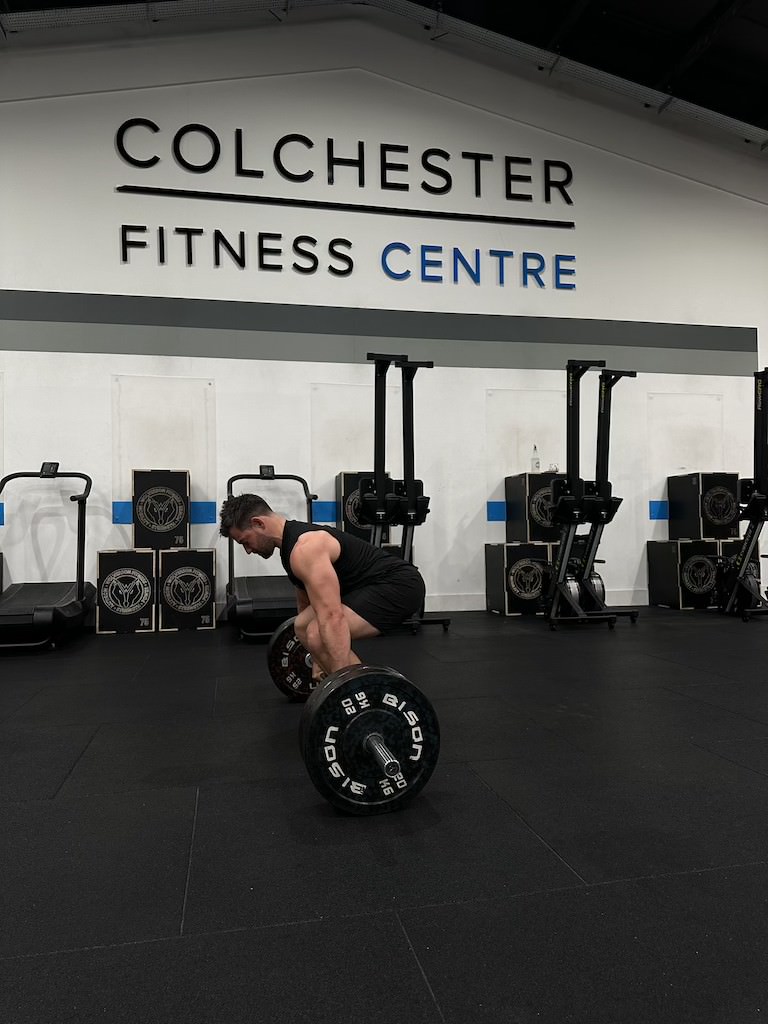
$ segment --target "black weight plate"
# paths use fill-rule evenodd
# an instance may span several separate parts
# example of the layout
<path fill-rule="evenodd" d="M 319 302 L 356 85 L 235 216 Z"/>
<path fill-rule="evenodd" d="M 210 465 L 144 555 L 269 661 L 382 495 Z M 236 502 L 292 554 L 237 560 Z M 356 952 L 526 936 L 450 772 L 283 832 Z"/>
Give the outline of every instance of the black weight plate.
<path fill-rule="evenodd" d="M 336 807 L 355 815 L 370 815 L 396 810 L 418 793 L 428 781 L 437 763 L 440 740 L 438 719 L 430 702 L 410 681 L 393 669 L 356 665 L 330 676 L 311 696 L 302 713 L 299 734 L 301 752 L 312 782 L 321 794 Z M 365 747 L 365 738 L 372 733 L 380 734 L 385 745 L 399 763 L 401 771 L 394 779 L 387 778 L 375 758 Z"/>
<path fill-rule="evenodd" d="M 295 701 L 306 701 L 314 687 L 312 676 L 311 663 L 307 663 L 308 653 L 296 636 L 294 630 L 295 616 L 282 624 L 277 628 L 270 639 L 267 650 L 267 661 L 270 674 L 278 689 Z"/>

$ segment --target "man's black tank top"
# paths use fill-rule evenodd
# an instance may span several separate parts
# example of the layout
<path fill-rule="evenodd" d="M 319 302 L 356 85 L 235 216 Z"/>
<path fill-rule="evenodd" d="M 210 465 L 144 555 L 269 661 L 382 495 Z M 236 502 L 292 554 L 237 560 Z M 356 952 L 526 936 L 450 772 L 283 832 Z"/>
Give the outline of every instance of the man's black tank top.
<path fill-rule="evenodd" d="M 402 573 L 410 574 L 413 570 L 412 566 L 400 557 L 376 547 L 357 537 L 330 527 L 311 524 L 298 521 L 286 520 L 280 551 L 281 560 L 290 581 L 298 588 L 305 590 L 305 586 L 290 570 L 290 556 L 297 541 L 304 532 L 323 530 L 338 540 L 342 551 L 333 565 L 339 580 L 341 596 L 361 587 L 395 579 Z"/>

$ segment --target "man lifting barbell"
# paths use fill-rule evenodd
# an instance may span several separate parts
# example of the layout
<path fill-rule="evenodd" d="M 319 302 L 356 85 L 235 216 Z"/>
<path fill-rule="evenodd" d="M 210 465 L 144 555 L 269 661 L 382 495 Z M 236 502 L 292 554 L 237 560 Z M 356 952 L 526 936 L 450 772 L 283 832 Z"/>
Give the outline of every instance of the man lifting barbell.
<path fill-rule="evenodd" d="M 423 607 L 426 586 L 415 566 L 354 536 L 330 528 L 291 520 L 277 513 L 258 495 L 245 494 L 228 498 L 220 509 L 221 532 L 248 551 L 269 558 L 277 548 L 287 575 L 296 588 L 298 615 L 279 629 L 270 644 L 285 645 L 273 676 L 281 689 L 295 699 L 306 699 L 299 730 L 300 749 L 311 780 L 321 794 L 337 808 L 355 814 L 375 814 L 398 809 L 424 787 L 437 763 L 440 741 L 439 723 L 429 699 L 397 670 L 363 665 L 352 649 L 352 641 L 376 636 L 395 628 Z M 326 677 L 321 687 L 302 677 L 307 651 L 311 657 L 312 681 Z"/>
<path fill-rule="evenodd" d="M 357 537 L 330 527 L 290 520 L 274 511 L 263 498 L 252 493 L 229 497 L 223 504 L 220 513 L 220 532 L 242 546 L 246 552 L 269 558 L 277 548 L 287 575 L 296 588 L 298 614 L 293 624 L 296 636 L 312 657 L 313 681 L 360 661 L 351 648 L 353 641 L 388 633 L 423 608 L 425 584 L 417 569 L 397 555 L 376 547 Z"/>

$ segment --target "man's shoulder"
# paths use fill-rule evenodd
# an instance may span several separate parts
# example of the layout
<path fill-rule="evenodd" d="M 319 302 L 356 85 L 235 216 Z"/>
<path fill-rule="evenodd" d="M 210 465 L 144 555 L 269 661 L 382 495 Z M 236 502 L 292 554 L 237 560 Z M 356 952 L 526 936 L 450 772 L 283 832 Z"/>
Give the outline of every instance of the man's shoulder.
<path fill-rule="evenodd" d="M 338 543 L 331 533 L 323 529 L 304 530 L 297 538 L 293 550 L 292 554 L 300 556 L 310 554 L 316 552 L 326 551 L 330 554 Z"/>

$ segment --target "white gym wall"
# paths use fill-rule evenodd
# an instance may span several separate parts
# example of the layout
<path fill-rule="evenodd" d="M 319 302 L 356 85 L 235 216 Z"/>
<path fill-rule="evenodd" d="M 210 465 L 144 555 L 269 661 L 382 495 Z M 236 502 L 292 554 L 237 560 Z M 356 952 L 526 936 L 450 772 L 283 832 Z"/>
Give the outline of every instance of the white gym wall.
<path fill-rule="evenodd" d="M 7 197 L 0 253 L 0 290 L 253 302 L 253 330 L 259 330 L 259 302 L 307 306 L 755 327 L 760 333 L 755 369 L 766 362 L 768 189 L 761 160 L 716 142 L 674 132 L 657 119 L 563 94 L 554 88 L 453 53 L 362 12 L 360 17 L 223 34 L 7 53 L 0 91 L 0 193 Z M 4 323 L 0 369 L 5 381 L 5 433 L 0 453 L 6 472 L 38 468 L 45 459 L 92 474 L 87 572 L 95 580 L 96 551 L 129 544 L 129 530 L 112 523 L 112 502 L 122 500 L 128 470 L 153 466 L 193 469 L 193 498 L 221 503 L 228 477 L 267 464 L 306 477 L 322 501 L 332 501 L 335 472 L 372 467 L 373 366 L 322 360 L 326 335 L 317 334 L 299 361 L 274 358 L 282 338 L 272 337 L 269 359 L 256 343 L 251 358 L 222 358 L 219 338 L 194 325 L 84 324 L 80 337 L 96 338 L 102 350 L 82 354 L 72 325 L 30 321 Z M 537 443 L 542 466 L 565 463 L 564 371 L 440 365 L 415 375 L 416 467 L 433 509 L 414 541 L 433 609 L 484 608 L 483 543 L 503 539 L 503 524 L 486 521 L 486 502 L 501 499 L 503 477 L 530 469 L 530 448 Z M 665 535 L 665 524 L 649 519 L 649 501 L 664 499 L 666 475 L 686 470 L 751 472 L 752 378 L 703 372 L 704 356 L 692 351 L 690 373 L 645 372 L 615 388 L 610 476 L 624 503 L 601 548 L 609 601 L 645 600 L 645 543 Z M 32 482 L 18 499 L 6 494 L 2 535 L 7 581 L 72 577 L 75 510 L 56 498 L 57 488 Z M 513 216 L 572 216 L 575 230 L 408 218 L 117 193 L 118 185 L 132 184 L 228 192 L 259 191 L 288 198 Z M 494 249 L 575 255 L 576 289 L 554 289 L 549 267 L 544 286 L 523 285 L 512 257 L 505 287 L 498 285 L 498 264 L 485 258 Z M 172 132 L 190 121 L 212 126 L 222 141 L 222 161 L 207 175 L 185 172 L 169 158 Z M 281 271 L 258 271 L 252 249 L 258 232 L 317 237 L 320 267 L 315 275 L 297 274 L 285 245 Z M 315 170 L 314 179 L 297 187 L 274 175 L 269 145 L 288 132 L 304 133 L 316 145 L 287 151 Z M 530 157 L 536 197 L 532 203 L 505 204 L 497 175 L 504 154 Z M 427 145 L 451 152 L 456 187 L 446 198 L 420 190 L 419 154 Z M 163 159 L 151 170 L 128 167 L 114 149 L 116 127 L 128 117 L 151 118 L 162 128 L 156 135 L 132 128 L 131 146 Z M 324 141 L 331 136 L 346 157 L 362 139 L 369 159 L 363 190 L 348 167 L 330 187 L 323 166 Z M 568 162 L 574 169 L 573 204 L 543 203 L 537 183 L 546 159 Z M 408 193 L 380 189 L 376 148 L 381 142 L 408 146 L 410 170 L 390 175 L 411 185 Z M 184 429 L 172 451 L 141 408 L 159 386 Z M 582 380 L 582 473 L 593 467 L 596 382 L 592 373 Z M 244 230 L 251 246 L 245 271 L 226 257 L 214 267 L 208 239 L 216 227 L 233 240 Z M 355 270 L 348 277 L 328 274 L 326 244 L 334 236 L 351 239 Z M 246 164 L 265 170 L 264 180 L 233 176 L 233 136 L 239 126 L 247 135 Z M 419 279 L 420 245 L 443 246 L 443 282 Z M 399 405 L 391 369 L 388 469 L 399 472 Z M 477 199 L 462 150 L 496 154 Z M 225 576 L 226 548 L 213 525 L 194 528 L 193 543 L 219 551 L 219 597 Z M 480 284 L 463 271 L 451 281 L 452 246 L 484 258 Z M 148 247 L 120 260 L 120 224 L 145 225 Z M 205 231 L 194 265 L 187 267 L 174 226 Z M 381 270 L 382 247 L 393 240 L 412 247 L 392 254 L 392 267 L 412 270 L 409 280 L 395 281 Z M 618 339 L 609 365 L 632 369 L 633 350 Z M 128 405 L 114 400 L 117 378 L 139 384 Z M 394 339 L 387 348 L 419 358 L 419 339 Z M 189 136 L 184 152 L 189 160 L 205 160 L 204 140 Z M 158 265 L 157 226 L 168 228 L 167 264 Z M 601 358 L 583 345 L 567 355 Z M 71 334 L 70 352 L 50 352 Z M 138 355 L 124 353 L 135 338 Z"/>

